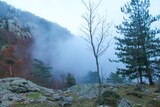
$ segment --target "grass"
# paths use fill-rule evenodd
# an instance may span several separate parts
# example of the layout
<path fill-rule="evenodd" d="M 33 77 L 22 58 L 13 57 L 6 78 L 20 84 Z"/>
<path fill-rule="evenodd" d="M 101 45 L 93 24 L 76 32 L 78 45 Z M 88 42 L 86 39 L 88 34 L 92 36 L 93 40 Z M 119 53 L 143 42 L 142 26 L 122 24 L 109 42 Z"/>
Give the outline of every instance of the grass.
<path fill-rule="evenodd" d="M 128 100 L 135 104 L 139 104 L 144 106 L 142 107 L 149 107 L 145 105 L 147 104 L 147 103 L 153 100 L 153 98 L 155 98 L 156 97 L 154 93 L 154 87 L 152 86 L 147 86 L 148 88 L 151 92 L 147 94 L 145 92 L 141 91 L 136 91 L 138 93 L 142 95 L 142 97 L 141 98 L 134 96 L 130 95 L 126 95 L 128 92 L 135 91 L 135 89 L 134 91 L 135 87 L 133 86 L 129 86 L 126 88 L 121 88 L 118 90 L 118 94 L 123 98 Z M 158 106 L 149 106 L 152 107 L 160 107 L 160 105 Z M 160 93 L 159 94 L 160 96 Z"/>
<path fill-rule="evenodd" d="M 69 107 L 97 107 L 96 99 L 92 98 L 94 99 L 75 99 L 75 100 L 71 106 Z"/>
<path fill-rule="evenodd" d="M 38 104 L 40 103 L 36 104 L 32 103 L 33 104 L 15 104 L 9 107 L 55 107 L 57 106 L 53 106 L 49 104 L 45 103 L 42 103 Z M 58 105 L 57 107 L 59 107 Z"/>
<path fill-rule="evenodd" d="M 40 98 L 41 95 L 42 97 L 42 93 L 38 92 L 33 92 L 26 95 L 27 98 L 36 99 Z"/>
<path fill-rule="evenodd" d="M 127 95 L 128 92 L 135 91 L 135 86 L 134 88 L 134 86 L 129 86 L 125 87 L 118 87 L 118 91 L 116 93 L 122 98 L 130 101 L 134 104 L 138 104 L 132 107 L 160 107 L 160 101 L 157 101 L 153 100 L 155 97 L 160 96 L 160 93 L 156 93 L 155 95 L 154 88 L 153 86 L 145 86 L 149 89 L 149 93 L 147 94 L 143 91 L 139 91 L 137 90 L 136 92 L 143 95 L 142 96 L 141 98 L 140 98 L 136 96 L 132 95 Z M 97 102 L 96 98 L 88 99 L 83 99 L 78 97 L 80 96 L 76 96 L 78 95 L 71 93 L 66 94 L 69 96 L 72 96 L 74 100 L 72 104 L 72 105 L 66 107 L 97 107 Z M 32 103 L 32 104 L 15 103 L 12 107 L 61 107 L 59 106 L 54 106 L 47 103 L 40 103 L 36 104 Z M 36 92 L 32 92 L 34 93 L 30 93 L 26 95 L 27 98 L 36 99 L 40 98 L 42 96 L 46 96 L 42 94 L 44 93 Z M 52 101 L 52 97 L 51 100 L 49 101 Z M 47 97 L 46 97 L 46 98 L 50 99 Z"/>

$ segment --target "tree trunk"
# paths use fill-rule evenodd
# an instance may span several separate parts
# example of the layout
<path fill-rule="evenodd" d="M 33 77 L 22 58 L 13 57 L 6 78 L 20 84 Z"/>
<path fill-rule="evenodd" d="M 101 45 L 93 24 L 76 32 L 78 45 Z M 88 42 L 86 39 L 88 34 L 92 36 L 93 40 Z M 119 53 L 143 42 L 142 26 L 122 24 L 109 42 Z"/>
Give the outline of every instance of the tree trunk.
<path fill-rule="evenodd" d="M 139 84 L 140 84 L 139 77 L 139 72 L 137 68 L 137 64 L 135 69 L 136 69 L 137 82 Z"/>
<path fill-rule="evenodd" d="M 9 65 L 10 74 L 11 78 L 13 75 L 12 71 L 12 67 L 13 66 Z"/>
<path fill-rule="evenodd" d="M 102 86 L 100 74 L 99 63 L 99 61 L 98 56 L 95 56 L 96 62 L 96 66 L 98 78 L 98 85 L 99 83 L 98 91 L 98 102 L 100 103 L 101 90 Z"/>
<path fill-rule="evenodd" d="M 152 78 L 152 76 L 150 70 L 148 66 L 146 66 L 146 70 L 148 78 L 149 83 L 150 85 L 154 85 Z"/>
<path fill-rule="evenodd" d="M 98 83 L 101 84 L 100 72 L 99 65 L 99 61 L 97 56 L 96 59 L 96 66 L 98 78 Z"/>
<path fill-rule="evenodd" d="M 143 82 L 142 74 L 142 70 L 140 66 L 138 69 L 140 78 L 140 84 L 144 83 Z"/>

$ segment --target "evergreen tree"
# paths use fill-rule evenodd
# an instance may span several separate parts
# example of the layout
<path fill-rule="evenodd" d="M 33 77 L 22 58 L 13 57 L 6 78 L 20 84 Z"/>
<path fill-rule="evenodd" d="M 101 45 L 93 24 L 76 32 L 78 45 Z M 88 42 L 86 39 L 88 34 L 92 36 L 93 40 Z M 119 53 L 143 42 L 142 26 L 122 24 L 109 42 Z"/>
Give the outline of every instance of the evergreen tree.
<path fill-rule="evenodd" d="M 143 83 L 143 77 L 147 77 L 151 86 L 153 84 L 153 80 L 152 75 L 154 71 L 154 67 L 152 66 L 156 63 L 155 59 L 159 57 L 160 53 L 160 42 L 159 38 L 156 37 L 156 34 L 160 33 L 158 28 L 152 29 L 151 27 L 153 22 L 159 21 L 160 17 L 158 16 L 154 17 L 149 13 L 150 1 L 148 0 L 131 0 L 131 2 L 129 2 L 122 7 L 120 11 L 127 15 L 125 16 L 128 18 L 123 18 L 123 23 L 116 27 L 119 33 L 123 35 L 123 37 L 116 37 L 117 42 L 116 45 L 117 45 L 116 50 L 117 50 L 116 54 L 118 57 L 120 62 L 122 62 L 126 65 L 125 69 L 118 69 L 119 73 L 121 73 L 128 76 L 132 79 L 138 78 L 137 79 L 139 83 L 139 77 L 140 79 L 140 83 Z"/>
<path fill-rule="evenodd" d="M 0 52 L 2 50 L 5 44 L 3 39 L 1 35 L 0 36 Z M 0 60 L 4 59 L 3 58 L 1 54 L 0 55 Z"/>
<path fill-rule="evenodd" d="M 70 86 L 76 85 L 76 80 L 73 74 L 69 73 L 68 73 L 66 77 L 66 83 L 67 87 L 72 87 Z"/>
<path fill-rule="evenodd" d="M 4 29 L 4 31 L 0 29 L 0 50 L 1 50 L 7 47 L 7 44 L 9 44 L 9 40 L 5 40 L 6 37 L 7 39 L 6 35 L 6 31 Z"/>
<path fill-rule="evenodd" d="M 41 61 L 36 59 L 34 59 L 33 68 L 32 76 L 33 76 L 35 81 L 33 81 L 39 84 L 44 86 L 48 86 L 49 84 L 50 79 L 52 75 L 51 74 L 50 70 L 53 68 L 46 65 Z"/>
<path fill-rule="evenodd" d="M 95 71 L 89 71 L 84 78 L 84 82 L 87 83 L 98 83 L 98 79 L 97 72 Z"/>
<path fill-rule="evenodd" d="M 106 80 L 107 80 L 107 83 L 123 83 L 127 82 L 125 77 L 124 77 L 116 72 L 116 73 L 111 72 L 109 76 L 108 76 Z"/>
<path fill-rule="evenodd" d="M 0 48 L 1 50 L 4 44 L 5 44 L 1 36 L 0 37 Z"/>
<path fill-rule="evenodd" d="M 154 81 L 158 82 L 159 84 L 160 82 L 160 60 L 156 60 L 154 65 L 153 66 L 153 67 L 155 71 L 153 74 L 154 74 Z"/>

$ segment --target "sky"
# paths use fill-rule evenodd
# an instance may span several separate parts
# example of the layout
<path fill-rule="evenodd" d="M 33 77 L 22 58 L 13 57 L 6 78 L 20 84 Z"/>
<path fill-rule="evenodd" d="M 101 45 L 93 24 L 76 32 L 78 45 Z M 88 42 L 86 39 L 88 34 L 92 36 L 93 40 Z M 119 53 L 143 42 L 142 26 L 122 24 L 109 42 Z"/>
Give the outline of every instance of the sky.
<path fill-rule="evenodd" d="M 22 10 L 28 11 L 34 14 L 44 18 L 53 22 L 57 23 L 62 26 L 68 29 L 73 34 L 78 36 L 83 34 L 82 33 L 79 29 L 83 21 L 81 17 L 82 15 L 85 11 L 85 9 L 81 1 L 82 0 L 1 0 L 6 2 Z M 101 2 L 99 13 L 104 14 L 102 13 L 106 14 L 107 13 L 108 22 L 111 22 L 115 24 L 119 24 L 122 19 L 123 14 L 121 13 L 120 8 L 122 6 L 128 1 L 131 1 L 129 0 L 102 0 L 102 4 Z M 160 7 L 159 9 L 160 1 L 160 0 L 151 0 L 151 13 L 154 14 L 160 13 Z"/>

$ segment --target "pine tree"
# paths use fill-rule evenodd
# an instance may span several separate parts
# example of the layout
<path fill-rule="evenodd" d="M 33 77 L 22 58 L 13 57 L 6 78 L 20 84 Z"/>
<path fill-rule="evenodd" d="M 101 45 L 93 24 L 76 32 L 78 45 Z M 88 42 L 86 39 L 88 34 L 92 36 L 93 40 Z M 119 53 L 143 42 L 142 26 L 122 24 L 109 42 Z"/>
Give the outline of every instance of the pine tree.
<path fill-rule="evenodd" d="M 36 59 L 34 59 L 33 68 L 33 69 L 32 73 L 31 73 L 34 78 L 34 82 L 35 82 L 41 85 L 46 86 L 48 87 L 50 80 L 50 79 L 52 76 L 51 71 L 52 67 L 50 67 L 45 64 L 41 61 Z"/>
<path fill-rule="evenodd" d="M 66 83 L 67 87 L 72 87 L 70 86 L 76 85 L 76 81 L 74 75 L 70 73 L 68 73 L 66 77 Z"/>
<path fill-rule="evenodd" d="M 109 76 L 108 76 L 106 80 L 107 80 L 107 83 L 123 83 L 127 82 L 126 78 L 116 72 L 116 73 L 111 72 Z"/>
<path fill-rule="evenodd" d="M 98 83 L 98 79 L 97 72 L 95 71 L 91 71 L 87 72 L 87 73 L 83 80 L 84 80 L 85 83 Z"/>
<path fill-rule="evenodd" d="M 1 50 L 4 44 L 5 44 L 3 39 L 0 35 L 0 48 Z"/>
<path fill-rule="evenodd" d="M 156 37 L 156 34 L 160 33 L 159 29 L 156 28 L 154 29 L 151 28 L 152 23 L 158 21 L 160 18 L 159 16 L 154 17 L 149 13 L 150 1 L 148 0 L 132 0 L 126 4 L 121 8 L 121 12 L 125 14 L 127 18 L 124 18 L 122 24 L 116 27 L 119 33 L 123 35 L 122 37 L 116 37 L 117 42 L 116 45 L 117 45 L 116 50 L 117 50 L 116 54 L 118 57 L 120 62 L 122 62 L 127 66 L 123 69 L 118 69 L 118 71 L 125 75 L 129 76 L 132 80 L 133 79 L 137 78 L 138 82 L 140 77 L 140 83 L 143 83 L 143 77 L 147 77 L 151 86 L 153 84 L 153 80 L 152 75 L 154 71 L 154 69 L 152 65 L 155 64 L 156 60 L 155 59 L 159 57 L 160 51 L 160 42 L 159 38 Z"/>

